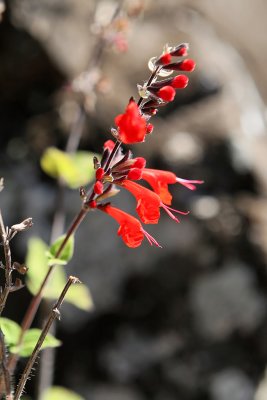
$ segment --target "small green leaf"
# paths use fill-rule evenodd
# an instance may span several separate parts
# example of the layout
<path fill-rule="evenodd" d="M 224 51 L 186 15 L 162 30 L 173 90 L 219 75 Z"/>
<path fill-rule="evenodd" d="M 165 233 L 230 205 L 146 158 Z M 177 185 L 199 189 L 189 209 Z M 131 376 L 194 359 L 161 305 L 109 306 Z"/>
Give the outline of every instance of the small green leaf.
<path fill-rule="evenodd" d="M 27 331 L 26 332 L 23 338 L 22 344 L 18 347 L 14 345 L 10 347 L 10 352 L 14 353 L 18 353 L 21 357 L 27 357 L 31 355 L 39 338 L 42 331 L 40 329 L 34 328 Z M 48 334 L 45 339 L 41 349 L 43 349 L 51 347 L 57 347 L 61 345 L 60 341 L 50 334 Z"/>
<path fill-rule="evenodd" d="M 26 284 L 31 293 L 35 295 L 38 291 L 42 282 L 46 275 L 48 270 L 48 262 L 46 254 L 48 247 L 41 239 L 36 237 L 31 237 L 28 243 L 28 249 L 26 259 L 26 264 L 29 269 L 26 275 Z"/>
<path fill-rule="evenodd" d="M 66 297 L 66 301 L 85 311 L 90 311 L 93 307 L 93 302 L 89 289 L 83 284 L 75 284 L 77 285 L 72 285 L 68 291 Z"/>
<path fill-rule="evenodd" d="M 11 346 L 17 343 L 19 339 L 21 331 L 21 329 L 19 325 L 15 322 L 9 319 L 1 317 L 0 320 L 0 326 L 5 338 L 5 341 L 6 345 Z"/>
<path fill-rule="evenodd" d="M 60 264 L 63 265 L 63 261 L 66 264 L 72 258 L 74 251 L 74 235 L 70 236 L 64 248 L 59 257 L 56 257 L 58 249 L 59 249 L 65 238 L 65 235 L 62 235 L 50 246 L 48 254 L 49 262 L 50 266 L 51 265 L 51 259 L 56 259 L 56 258 L 60 260 Z"/>
<path fill-rule="evenodd" d="M 73 154 L 69 154 L 58 149 L 53 147 L 51 147 L 46 150 L 41 159 L 41 166 L 44 171 L 50 176 L 54 178 L 62 178 L 69 187 L 74 189 L 86 184 L 92 180 L 94 176 L 95 171 L 94 170 L 93 158 L 96 154 L 89 152 L 82 151 L 78 151 Z"/>
<path fill-rule="evenodd" d="M 42 396 L 41 400 L 85 400 L 84 398 L 72 391 L 63 387 L 58 386 L 54 386 L 46 390 L 44 394 Z"/>
<path fill-rule="evenodd" d="M 53 258 L 51 254 L 52 253 L 47 252 L 48 260 L 48 264 L 49 266 L 58 265 L 62 265 L 62 266 L 67 264 L 67 261 L 62 260 L 58 258 Z"/>
<path fill-rule="evenodd" d="M 64 259 L 55 260 L 54 256 L 51 252 L 51 248 L 49 250 L 50 256 L 50 260 L 47 259 L 48 247 L 40 238 L 35 237 L 30 239 L 28 245 L 28 251 L 26 259 L 26 264 L 29 269 L 26 276 L 26 283 L 28 288 L 33 295 L 37 293 L 43 280 L 46 275 L 49 268 L 49 263 L 54 264 L 66 263 Z M 88 289 L 83 283 L 71 286 L 65 298 L 65 300 L 83 310 L 88 311 L 92 309 L 92 299 Z M 62 290 L 66 283 L 67 279 L 64 267 L 61 265 L 57 265 L 53 272 L 50 280 L 44 291 L 43 297 L 54 300 L 58 298 Z M 58 238 L 59 243 L 55 243 L 50 247 L 53 247 L 52 252 L 54 253 L 62 241 L 62 238 Z M 68 250 L 70 256 L 73 251 L 73 239 L 70 239 L 70 247 Z"/>

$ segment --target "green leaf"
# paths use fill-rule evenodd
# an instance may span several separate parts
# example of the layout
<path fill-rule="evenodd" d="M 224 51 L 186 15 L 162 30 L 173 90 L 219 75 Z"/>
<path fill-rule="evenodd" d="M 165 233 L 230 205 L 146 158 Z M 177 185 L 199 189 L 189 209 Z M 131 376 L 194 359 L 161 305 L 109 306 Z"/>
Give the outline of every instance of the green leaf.
<path fill-rule="evenodd" d="M 86 184 L 92 180 L 95 174 L 94 167 L 93 158 L 96 154 L 89 152 L 82 151 L 78 151 L 74 154 L 70 154 L 53 147 L 51 147 L 46 150 L 41 159 L 41 166 L 44 171 L 50 176 L 56 178 L 62 178 L 69 187 L 74 189 Z"/>
<path fill-rule="evenodd" d="M 74 235 L 70 236 L 64 248 L 59 257 L 56 257 L 58 249 L 59 249 L 65 238 L 65 235 L 61 235 L 50 247 L 48 253 L 49 265 L 53 265 L 51 261 L 52 260 L 59 259 L 59 263 L 55 263 L 63 265 L 67 263 L 72 258 L 74 251 Z"/>
<path fill-rule="evenodd" d="M 93 307 L 93 302 L 89 289 L 83 284 L 75 284 L 70 287 L 65 298 L 68 302 L 85 311 L 90 311 L 94 306 Z"/>
<path fill-rule="evenodd" d="M 35 295 L 38 291 L 42 282 L 46 275 L 49 268 L 48 265 L 48 260 L 46 254 L 48 247 L 41 239 L 36 237 L 31 237 L 28 243 L 28 250 L 26 258 L 26 264 L 29 269 L 26 275 L 26 284 L 31 293 Z"/>
<path fill-rule="evenodd" d="M 31 355 L 39 338 L 42 331 L 40 329 L 34 328 L 27 331 L 26 332 L 23 338 L 22 344 L 18 347 L 14 345 L 15 346 L 10 346 L 10 352 L 14 353 L 18 353 L 21 357 L 27 357 Z M 53 347 L 57 347 L 61 345 L 60 341 L 50 334 L 48 334 L 45 339 L 41 349 L 49 348 Z"/>
<path fill-rule="evenodd" d="M 0 320 L 0 326 L 5 338 L 5 341 L 6 345 L 11 346 L 17 343 L 18 342 L 21 331 L 21 329 L 19 325 L 15 322 L 9 319 L 1 317 Z"/>
<path fill-rule="evenodd" d="M 63 266 L 67 264 L 67 261 L 62 260 L 58 258 L 53 258 L 51 254 L 52 253 L 47 252 L 48 260 L 48 265 L 50 266 L 57 265 L 61 265 Z"/>
<path fill-rule="evenodd" d="M 33 295 L 35 295 L 39 289 L 42 282 L 49 268 L 47 259 L 48 247 L 40 238 L 30 238 L 28 245 L 28 251 L 26 259 L 26 264 L 29 269 L 26 276 L 26 285 Z M 83 283 L 71 286 L 65 298 L 65 300 L 83 310 L 88 311 L 92 309 L 92 299 L 88 289 Z M 45 288 L 43 297 L 54 300 L 58 298 L 67 280 L 67 278 L 64 267 L 58 265 L 54 270 L 48 285 Z M 71 253 L 71 247 L 68 251 Z M 53 258 L 53 254 L 49 255 Z M 73 247 L 73 242 L 70 246 Z M 51 251 L 55 252 L 55 249 Z M 52 258 L 50 260 L 51 263 Z"/>
<path fill-rule="evenodd" d="M 85 400 L 84 398 L 72 391 L 63 387 L 55 386 L 46 390 L 44 394 L 42 396 L 41 400 Z"/>

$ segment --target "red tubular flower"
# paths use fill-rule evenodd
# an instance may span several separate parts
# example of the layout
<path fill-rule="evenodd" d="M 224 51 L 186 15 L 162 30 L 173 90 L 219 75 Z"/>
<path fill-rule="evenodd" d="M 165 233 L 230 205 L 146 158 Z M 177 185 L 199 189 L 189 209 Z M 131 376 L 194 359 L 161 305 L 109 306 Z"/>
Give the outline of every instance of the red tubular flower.
<path fill-rule="evenodd" d="M 161 247 L 155 239 L 149 234 L 144 230 L 139 220 L 127 213 L 123 211 L 108 204 L 109 205 L 99 206 L 98 207 L 100 210 L 105 212 L 115 219 L 119 224 L 120 226 L 118 230 L 118 235 L 122 237 L 123 240 L 128 247 L 135 248 L 139 246 L 142 242 L 145 236 L 151 245 L 156 245 L 157 247 Z"/>
<path fill-rule="evenodd" d="M 159 220 L 160 216 L 160 199 L 158 195 L 152 191 L 136 183 L 129 180 L 124 180 L 121 185 L 133 194 L 137 201 L 137 206 L 136 210 L 142 222 L 149 224 L 157 224 Z"/>
<path fill-rule="evenodd" d="M 177 222 L 181 222 L 173 215 L 172 211 L 183 215 L 187 215 L 189 213 L 173 209 L 164 204 L 161 199 L 159 195 L 152 191 L 134 182 L 127 180 L 125 180 L 120 184 L 133 194 L 137 201 L 137 205 L 136 210 L 142 222 L 146 224 L 157 224 L 160 217 L 160 206 L 164 209 L 171 218 Z"/>
<path fill-rule="evenodd" d="M 147 133 L 146 128 L 146 120 L 141 116 L 139 108 L 137 104 L 132 100 L 127 106 L 124 114 L 118 115 L 115 119 L 115 123 L 118 127 L 119 139 L 125 144 L 131 144 L 141 142 L 143 142 L 146 134 Z"/>
<path fill-rule="evenodd" d="M 191 190 L 195 190 L 196 186 L 193 184 L 200 184 L 204 182 L 200 180 L 188 180 L 177 177 L 174 173 L 168 171 L 144 168 L 142 171 L 142 179 L 148 182 L 153 189 L 158 195 L 164 204 L 171 206 L 172 196 L 168 189 L 168 185 L 171 184 L 179 183 Z"/>

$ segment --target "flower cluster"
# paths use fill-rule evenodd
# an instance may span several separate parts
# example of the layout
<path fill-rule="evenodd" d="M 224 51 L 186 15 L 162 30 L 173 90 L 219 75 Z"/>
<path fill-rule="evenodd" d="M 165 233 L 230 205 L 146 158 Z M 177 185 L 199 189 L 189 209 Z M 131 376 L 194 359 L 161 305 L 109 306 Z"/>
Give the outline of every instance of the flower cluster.
<path fill-rule="evenodd" d="M 177 177 L 173 172 L 146 168 L 146 160 L 141 157 L 134 158 L 132 152 L 128 149 L 124 154 L 121 144 L 131 144 L 145 141 L 146 135 L 153 133 L 153 125 L 147 121 L 156 114 L 159 107 L 166 104 L 174 99 L 177 89 L 185 88 L 188 83 L 188 76 L 181 74 L 170 78 L 158 80 L 158 78 L 177 71 L 184 71 L 191 72 L 195 66 L 194 60 L 181 58 L 187 56 L 188 44 L 181 44 L 176 47 L 166 47 L 162 55 L 150 61 L 151 75 L 147 82 L 142 86 L 138 86 L 140 98 L 137 103 L 131 98 L 124 113 L 119 115 L 115 119 L 116 129 L 110 130 L 117 141 L 109 140 L 105 143 L 101 160 L 94 159 L 96 172 L 94 185 L 90 194 L 86 194 L 84 190 L 80 190 L 85 204 L 88 209 L 98 209 L 108 214 L 116 220 L 120 226 L 118 232 L 127 246 L 132 247 L 138 247 L 146 236 L 150 244 L 160 247 L 157 241 L 143 228 L 142 224 L 157 224 L 160 217 L 160 211 L 164 210 L 174 221 L 180 222 L 175 214 L 187 215 L 189 213 L 171 208 L 172 195 L 169 191 L 169 185 L 178 183 L 192 190 L 196 189 L 195 184 L 201 184 L 201 180 L 188 180 Z M 119 190 L 118 187 L 122 187 L 131 193 L 136 199 L 136 211 L 140 219 L 138 219 L 108 203 L 102 203 L 108 198 L 117 194 Z M 150 185 L 151 189 L 144 187 L 135 181 L 144 180 Z M 173 62 L 173 57 L 179 57 L 179 61 Z"/>

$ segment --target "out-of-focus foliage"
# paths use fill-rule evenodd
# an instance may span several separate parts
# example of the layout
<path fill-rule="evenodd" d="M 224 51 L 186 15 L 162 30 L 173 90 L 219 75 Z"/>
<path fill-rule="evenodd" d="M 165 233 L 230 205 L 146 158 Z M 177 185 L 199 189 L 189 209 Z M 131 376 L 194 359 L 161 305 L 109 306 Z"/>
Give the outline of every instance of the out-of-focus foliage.
<path fill-rule="evenodd" d="M 6 318 L 0 318 L 0 322 L 1 328 L 5 337 L 5 342 L 9 349 L 10 353 L 18 353 L 22 357 L 27 357 L 31 355 L 38 340 L 41 333 L 41 329 L 31 329 L 25 332 L 22 342 L 19 346 L 17 346 L 21 332 L 21 328 L 18 324 L 11 320 Z M 49 333 L 46 337 L 42 346 L 42 349 L 50 347 L 58 347 L 61 343 L 60 341 L 50 334 Z"/>
<path fill-rule="evenodd" d="M 48 265 L 55 265 L 53 264 L 61 265 L 65 265 L 70 261 L 73 256 L 74 250 L 74 237 L 72 236 L 69 238 L 64 248 L 59 257 L 56 257 L 58 251 L 65 238 L 65 235 L 62 235 L 51 245 L 47 253 L 48 259 Z"/>
<path fill-rule="evenodd" d="M 68 187 L 74 189 L 86 184 L 92 180 L 94 176 L 94 169 L 93 158 L 97 154 L 90 152 L 82 151 L 78 151 L 74 153 L 70 154 L 53 147 L 49 147 L 44 153 L 41 159 L 41 166 L 44 171 L 50 176 L 54 178 L 61 178 L 65 183 Z"/>
<path fill-rule="evenodd" d="M 36 294 L 39 289 L 42 282 L 47 273 L 51 259 L 48 255 L 52 253 L 52 258 L 55 253 L 62 240 L 62 236 L 49 248 L 40 238 L 34 237 L 29 240 L 28 249 L 26 260 L 26 263 L 29 269 L 27 275 L 27 286 L 32 294 Z M 82 284 L 72 285 L 68 291 L 65 300 L 79 308 L 88 311 L 92 308 L 93 304 L 90 292 L 86 286 Z M 59 296 L 67 280 L 66 273 L 62 265 L 57 265 L 53 272 L 53 277 L 47 286 L 44 292 L 44 297 L 50 299 L 57 299 Z M 65 263 L 70 259 L 73 251 L 73 240 L 72 238 L 66 252 L 63 252 L 62 257 L 57 264 L 64 262 Z"/>
<path fill-rule="evenodd" d="M 50 388 L 43 394 L 41 400 L 83 400 L 85 399 L 74 392 L 63 387 L 55 386 Z"/>

